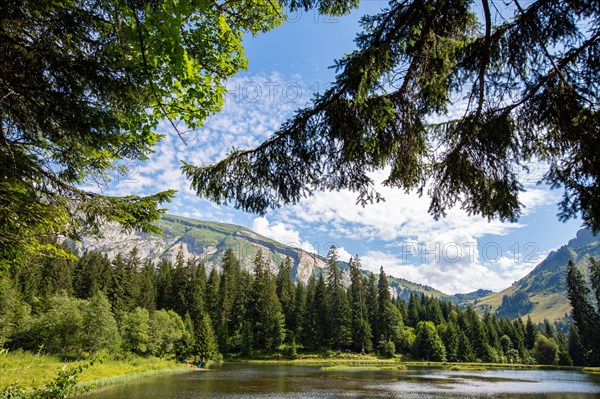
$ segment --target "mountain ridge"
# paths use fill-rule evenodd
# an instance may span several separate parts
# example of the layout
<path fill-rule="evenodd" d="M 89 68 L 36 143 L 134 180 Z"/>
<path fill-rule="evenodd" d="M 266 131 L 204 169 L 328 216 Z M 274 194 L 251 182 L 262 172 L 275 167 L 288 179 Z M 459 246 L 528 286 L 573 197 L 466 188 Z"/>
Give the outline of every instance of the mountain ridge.
<path fill-rule="evenodd" d="M 162 236 L 140 233 L 121 233 L 116 226 L 103 229 L 104 238 L 84 237 L 80 245 L 80 250 L 95 249 L 113 257 L 118 252 L 126 253 L 136 246 L 142 259 L 166 257 L 173 257 L 180 249 L 186 258 L 193 257 L 205 263 L 208 268 L 219 267 L 225 249 L 232 249 L 243 267 L 251 271 L 256 252 L 261 249 L 274 273 L 287 255 L 291 257 L 293 265 L 292 274 L 295 279 L 306 283 L 311 275 L 325 273 L 327 260 L 322 256 L 283 243 L 255 232 L 246 227 L 233 224 L 199 220 L 167 214 L 156 224 L 163 232 Z M 479 313 L 490 312 L 502 317 L 514 318 L 530 316 L 536 323 L 547 319 L 552 321 L 568 318 L 570 306 L 566 293 L 566 266 L 569 260 L 574 260 L 587 276 L 586 262 L 589 256 L 600 256 L 600 241 L 588 229 L 582 229 L 567 244 L 552 252 L 529 273 L 502 291 L 496 292 L 480 289 L 473 292 L 448 295 L 434 288 L 393 275 L 388 276 L 393 294 L 405 299 L 409 298 L 411 293 L 421 293 L 438 298 L 445 298 L 461 306 L 473 306 Z M 343 282 L 349 285 L 348 261 L 340 261 Z"/>
<path fill-rule="evenodd" d="M 478 298 L 471 298 L 458 302 L 465 306 L 472 306 L 481 313 L 488 311 L 494 313 L 498 316 L 511 318 L 524 317 L 531 317 L 534 322 L 542 322 L 546 319 L 550 321 L 554 321 L 570 318 L 571 307 L 567 295 L 566 271 L 568 262 L 572 259 L 585 276 L 588 276 L 588 263 L 589 257 L 600 257 L 600 238 L 588 229 L 581 229 L 577 233 L 575 238 L 571 239 L 568 243 L 553 251 L 530 272 L 507 288 L 499 292 L 493 292 Z"/>
<path fill-rule="evenodd" d="M 162 257 L 173 258 L 180 249 L 185 258 L 195 258 L 204 263 L 208 269 L 214 267 L 219 268 L 222 256 L 226 249 L 233 249 L 236 256 L 244 268 L 251 270 L 256 252 L 261 249 L 266 255 L 269 265 L 274 272 L 287 256 L 291 257 L 293 265 L 292 276 L 305 284 L 313 273 L 317 275 L 324 272 L 326 268 L 326 259 L 321 255 L 308 252 L 300 248 L 291 246 L 259 234 L 246 227 L 233 224 L 198 220 L 166 213 L 156 224 L 163 232 L 163 236 L 136 232 L 124 233 L 115 225 L 104 225 L 100 237 L 84 236 L 79 244 L 79 250 L 98 250 L 113 258 L 118 252 L 127 253 L 135 246 L 141 259 L 158 259 Z M 448 297 L 448 295 L 431 287 L 389 275 L 389 284 L 395 295 L 406 299 L 414 292 L 436 297 Z M 345 284 L 349 285 L 348 261 L 339 261 L 343 271 L 342 278 Z"/>

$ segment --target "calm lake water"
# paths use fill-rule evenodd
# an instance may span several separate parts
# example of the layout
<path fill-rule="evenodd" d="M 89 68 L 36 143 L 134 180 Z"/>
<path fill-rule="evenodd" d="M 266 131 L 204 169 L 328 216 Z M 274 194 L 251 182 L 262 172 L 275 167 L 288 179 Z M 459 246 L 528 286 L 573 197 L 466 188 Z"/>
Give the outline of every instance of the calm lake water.
<path fill-rule="evenodd" d="M 581 399 L 600 398 L 600 377 L 574 372 L 526 370 L 515 371 L 509 370 L 477 371 L 412 370 L 396 371 L 323 371 L 319 367 L 286 365 L 254 365 L 230 363 L 219 368 L 203 372 L 191 371 L 185 373 L 153 378 L 129 384 L 111 387 L 102 391 L 86 395 L 86 397 L 110 399 L 121 398 L 159 399 L 168 398 L 209 398 L 213 399 L 248 398 L 267 398 L 280 399 L 303 398 L 398 398 L 406 399 L 445 398 L 507 398 Z"/>

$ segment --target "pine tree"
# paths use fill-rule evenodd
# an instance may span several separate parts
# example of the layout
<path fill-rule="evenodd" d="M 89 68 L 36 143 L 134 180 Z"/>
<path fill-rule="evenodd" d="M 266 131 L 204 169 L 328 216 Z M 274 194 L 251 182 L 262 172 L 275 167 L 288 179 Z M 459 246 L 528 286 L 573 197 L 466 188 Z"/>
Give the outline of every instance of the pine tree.
<path fill-rule="evenodd" d="M 194 354 L 198 356 L 203 360 L 219 360 L 221 355 L 220 355 L 213 327 L 210 318 L 206 312 L 203 312 L 201 322 L 198 326 L 195 326 L 194 343 Z"/>
<path fill-rule="evenodd" d="M 457 324 L 451 321 L 447 323 L 438 326 L 438 333 L 443 342 L 446 349 L 446 356 L 449 361 L 455 362 L 459 360 L 459 347 L 460 331 Z"/>
<path fill-rule="evenodd" d="M 172 309 L 172 278 L 173 268 L 172 263 L 163 257 L 159 262 L 159 264 L 156 278 L 157 294 L 156 309 Z"/>
<path fill-rule="evenodd" d="M 420 321 L 415 329 L 416 339 L 413 345 L 412 354 L 418 358 L 429 361 L 446 361 L 446 350 L 442 341 L 438 334 L 434 324 L 429 321 Z"/>
<path fill-rule="evenodd" d="M 177 344 L 175 352 L 177 359 L 181 360 L 185 360 L 192 356 L 194 351 L 195 343 L 195 326 L 193 321 L 189 313 L 186 313 L 183 319 L 184 324 L 184 328 L 182 338 Z"/>
<path fill-rule="evenodd" d="M 188 304 L 188 293 L 190 276 L 190 272 L 185 260 L 183 245 L 181 243 L 178 248 L 172 272 L 171 285 L 171 309 L 173 310 L 181 316 L 183 316 L 190 311 Z"/>
<path fill-rule="evenodd" d="M 303 321 L 301 344 L 305 347 L 312 348 L 314 349 L 320 346 L 321 342 L 321 332 L 318 321 L 318 310 L 319 312 L 317 301 L 317 281 L 314 274 L 309 277 L 306 292 L 306 306 Z"/>
<path fill-rule="evenodd" d="M 219 312 L 216 328 L 217 338 L 220 350 L 224 353 L 228 353 L 232 347 L 232 343 L 229 339 L 242 327 L 235 316 L 239 309 L 235 308 L 240 295 L 239 290 L 240 265 L 232 249 L 230 248 L 225 251 L 222 262 L 222 272 L 220 278 L 219 290 L 218 294 Z"/>
<path fill-rule="evenodd" d="M 327 347 L 329 344 L 329 339 L 331 335 L 329 329 L 330 325 L 328 321 L 327 302 L 327 289 L 323 275 L 321 273 L 316 281 L 314 299 L 312 305 L 312 310 L 314 313 L 316 329 L 316 336 L 320 341 L 315 341 L 314 345 L 318 346 Z"/>
<path fill-rule="evenodd" d="M 300 281 L 296 284 L 293 311 L 291 317 L 290 324 L 287 328 L 291 330 L 291 339 L 298 343 L 302 343 L 303 341 L 304 331 L 308 322 L 307 307 L 307 290 L 304 284 Z"/>
<path fill-rule="evenodd" d="M 137 307 L 141 307 L 146 309 L 150 312 L 156 309 L 157 294 L 156 290 L 157 286 L 156 277 L 156 272 L 154 264 L 151 260 L 145 260 L 139 279 L 140 292 L 138 298 Z"/>
<path fill-rule="evenodd" d="M 468 362 L 473 362 L 476 358 L 472 347 L 471 342 L 464 330 L 461 330 L 459 334 L 459 340 L 457 353 L 457 357 L 459 361 Z"/>
<path fill-rule="evenodd" d="M 515 222 L 521 214 L 523 205 L 519 198 L 523 182 L 517 168 L 535 158 L 545 159 L 551 166 L 541 180 L 555 187 L 565 187 L 559 217 L 565 220 L 580 214 L 585 223 L 596 230 L 600 230 L 600 209 L 597 205 L 600 189 L 600 178 L 597 155 L 599 120 L 597 115 L 600 98 L 597 81 L 600 71 L 597 54 L 600 37 L 596 28 L 600 13 L 596 1 L 537 0 L 525 3 L 515 1 L 515 11 L 484 0 L 476 8 L 471 1 L 439 2 L 408 0 L 392 2 L 378 14 L 362 18 L 363 30 L 356 39 L 357 49 L 336 62 L 336 80 L 332 87 L 294 115 L 269 139 L 255 148 L 234 151 L 219 163 L 207 167 L 186 165 L 184 169 L 197 193 L 220 203 L 231 201 L 243 209 L 258 213 L 289 203 L 297 203 L 303 197 L 319 191 L 349 189 L 357 192 L 358 203 L 365 204 L 382 199 L 369 175 L 374 169 L 387 170 L 386 185 L 400 190 L 425 192 L 430 196 L 429 211 L 434 217 L 443 217 L 452 206 L 459 206 L 470 214 Z M 453 115 L 457 99 L 464 99 L 464 109 L 458 118 Z M 314 4 L 298 0 L 292 4 Z"/>
<path fill-rule="evenodd" d="M 295 287 L 292 276 L 292 263 L 291 259 L 288 255 L 281 265 L 278 272 L 276 282 L 277 294 L 280 301 L 285 318 L 286 326 L 291 326 L 291 322 L 294 310 L 295 292 Z"/>
<path fill-rule="evenodd" d="M 254 343 L 254 347 L 271 351 L 279 346 L 283 341 L 285 337 L 285 333 L 284 318 L 276 291 L 275 278 L 267 267 L 261 251 L 259 250 L 255 258 L 254 265 L 254 277 L 252 289 L 252 297 L 250 311 L 252 323 Z"/>
<path fill-rule="evenodd" d="M 350 259 L 350 278 L 351 282 L 350 289 L 350 302 L 352 313 L 352 336 L 353 348 L 363 353 L 372 351 L 372 333 L 368 318 L 368 312 L 366 302 L 366 295 L 365 282 L 361 270 L 360 260 L 357 256 Z"/>
<path fill-rule="evenodd" d="M 195 325 L 201 322 L 202 316 L 205 310 L 205 294 L 207 283 L 205 267 L 203 263 L 198 263 L 192 260 L 188 260 L 189 283 L 187 289 L 187 300 L 190 316 Z"/>
<path fill-rule="evenodd" d="M 204 301 L 206 305 L 206 310 L 210 316 L 212 321 L 213 325 L 217 325 L 219 321 L 220 311 L 220 304 L 219 297 L 221 276 L 220 275 L 216 268 L 212 268 L 208 279 L 204 297 Z"/>
<path fill-rule="evenodd" d="M 600 311 L 600 262 L 596 261 L 595 257 L 590 257 L 589 262 L 590 260 L 590 278 L 592 285 L 593 291 L 596 301 L 596 308 Z"/>
<path fill-rule="evenodd" d="M 553 327 L 547 319 L 544 319 L 544 334 L 547 338 L 551 339 L 555 339 L 554 329 Z"/>
<path fill-rule="evenodd" d="M 351 326 L 351 312 L 346 293 L 341 280 L 341 272 L 338 265 L 337 249 L 333 246 L 329 250 L 327 258 L 327 271 L 328 269 L 326 303 L 329 339 L 331 345 L 337 349 L 350 344 L 352 339 Z"/>
<path fill-rule="evenodd" d="M 379 311 L 378 300 L 377 283 L 377 279 L 374 273 L 370 272 L 367 274 L 366 287 L 366 302 L 368 314 L 368 320 L 371 327 L 372 334 L 375 341 L 379 340 L 380 334 L 378 330 Z"/>
<path fill-rule="evenodd" d="M 532 321 L 530 316 L 528 316 L 525 326 L 525 333 L 524 340 L 525 348 L 528 350 L 532 350 L 535 343 L 535 338 L 537 334 L 537 330 Z"/>
<path fill-rule="evenodd" d="M 378 291 L 377 300 L 378 298 L 377 313 L 378 317 L 377 322 L 377 331 L 380 341 L 393 341 L 399 347 L 402 336 L 404 327 L 402 317 L 398 308 L 392 303 L 389 285 L 387 277 L 382 267 L 381 266 L 378 282 Z"/>
<path fill-rule="evenodd" d="M 568 297 L 570 301 L 572 309 L 572 316 L 580 336 L 584 348 L 586 352 L 586 360 L 588 364 L 593 366 L 600 365 L 600 341 L 596 338 L 600 329 L 600 317 L 588 300 L 590 292 L 582 274 L 572 261 L 568 262 L 567 273 Z"/>
<path fill-rule="evenodd" d="M 576 325 L 571 324 L 568 337 L 568 351 L 571 358 L 574 366 L 584 366 L 586 363 L 586 351 L 583 345 Z"/>

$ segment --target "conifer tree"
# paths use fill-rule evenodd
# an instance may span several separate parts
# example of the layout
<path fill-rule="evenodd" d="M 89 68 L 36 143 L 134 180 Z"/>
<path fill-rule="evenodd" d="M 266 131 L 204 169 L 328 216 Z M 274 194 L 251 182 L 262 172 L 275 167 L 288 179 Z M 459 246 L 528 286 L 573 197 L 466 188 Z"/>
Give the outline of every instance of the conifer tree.
<path fill-rule="evenodd" d="M 211 320 L 207 313 L 203 312 L 201 319 L 201 323 L 197 326 L 195 326 L 194 343 L 194 354 L 204 360 L 219 360 L 220 356 L 221 356 L 219 352 L 216 338 Z"/>
<path fill-rule="evenodd" d="M 188 260 L 189 281 L 187 289 L 187 299 L 190 316 L 195 325 L 201 322 L 201 319 L 205 309 L 205 294 L 207 282 L 205 267 L 203 263 L 198 263 L 192 260 Z"/>
<path fill-rule="evenodd" d="M 368 313 L 368 320 L 371 327 L 373 337 L 375 341 L 379 340 L 380 334 L 378 330 L 379 308 L 378 304 L 377 279 L 374 273 L 370 272 L 367 274 L 366 287 L 366 302 Z"/>
<path fill-rule="evenodd" d="M 279 346 L 283 341 L 285 337 L 285 333 L 284 318 L 279 301 L 276 290 L 275 278 L 269 270 L 266 264 L 261 251 L 259 249 L 254 261 L 254 277 L 250 304 L 250 308 L 253 332 L 254 347 L 271 351 Z"/>
<path fill-rule="evenodd" d="M 596 308 L 600 313 L 600 262 L 596 261 L 595 257 L 590 257 L 589 261 L 590 263 L 589 273 L 593 291 L 596 301 Z"/>
<path fill-rule="evenodd" d="M 443 342 L 439 336 L 434 324 L 429 321 L 419 321 L 415 330 L 416 337 L 412 351 L 413 355 L 423 360 L 440 361 L 446 361 L 446 351 Z"/>
<path fill-rule="evenodd" d="M 328 273 L 327 280 L 327 288 L 326 303 L 328 327 L 328 337 L 332 346 L 339 349 L 350 344 L 352 340 L 351 325 L 352 316 L 346 293 L 341 278 L 341 272 L 339 268 L 338 261 L 337 248 L 331 246 L 327 258 L 327 269 Z"/>
<path fill-rule="evenodd" d="M 555 337 L 554 329 L 553 327 L 547 319 L 544 319 L 544 334 L 547 338 L 552 339 L 556 338 Z"/>
<path fill-rule="evenodd" d="M 225 251 L 222 262 L 222 272 L 220 278 L 218 297 L 219 311 L 218 320 L 216 326 L 216 331 L 219 348 L 223 353 L 227 353 L 231 348 L 230 338 L 241 328 L 235 315 L 239 310 L 236 306 L 240 296 L 240 265 L 232 249 L 230 248 Z"/>
<path fill-rule="evenodd" d="M 317 297 L 317 280 L 314 274 L 309 277 L 306 292 L 306 307 L 303 319 L 302 337 L 301 342 L 304 347 L 313 348 L 320 346 L 322 338 L 319 323 Z"/>
<path fill-rule="evenodd" d="M 156 278 L 157 292 L 157 302 L 156 309 L 172 309 L 172 277 L 173 270 L 172 263 L 163 257 L 159 262 L 157 274 Z"/>
<path fill-rule="evenodd" d="M 205 292 L 204 301 L 206 305 L 206 309 L 211 318 L 213 325 L 215 325 L 219 322 L 220 308 L 219 294 L 220 290 L 220 284 L 221 278 L 218 271 L 214 268 L 212 268 L 209 275 Z"/>
<path fill-rule="evenodd" d="M 350 302 L 352 313 L 352 336 L 353 348 L 363 353 L 372 351 L 372 333 L 368 318 L 368 312 L 366 302 L 366 295 L 365 282 L 361 270 L 360 260 L 357 256 L 350 259 L 350 278 L 351 282 L 350 289 Z"/>
<path fill-rule="evenodd" d="M 569 331 L 568 340 L 568 351 L 571 358 L 574 366 L 584 366 L 586 363 L 586 351 L 583 345 L 576 325 L 571 324 Z"/>
<path fill-rule="evenodd" d="M 157 284 L 156 279 L 156 272 L 154 264 L 151 260 L 145 260 L 139 279 L 140 292 L 138 298 L 137 307 L 141 307 L 146 309 L 150 312 L 156 310 L 157 294 L 156 289 Z"/>
<path fill-rule="evenodd" d="M 390 2 L 388 8 L 363 19 L 363 31 L 356 37 L 357 49 L 336 62 L 336 83 L 307 107 L 299 110 L 267 140 L 256 148 L 236 150 L 219 163 L 197 167 L 185 165 L 184 170 L 197 193 L 220 203 L 231 201 L 243 209 L 256 212 L 298 201 L 303 197 L 319 191 L 349 189 L 357 192 L 358 202 L 364 204 L 382 200 L 370 174 L 374 169 L 387 170 L 385 185 L 408 191 L 413 190 L 430 196 L 429 212 L 436 218 L 443 217 L 451 206 L 459 206 L 470 214 L 515 222 L 521 214 L 523 203 L 518 199 L 524 182 L 517 169 L 534 158 L 544 159 L 551 166 L 541 179 L 555 187 L 564 187 L 564 197 L 560 205 L 560 219 L 565 220 L 580 214 L 585 223 L 596 230 L 600 230 L 600 209 L 597 204 L 600 191 L 600 176 L 596 149 L 600 143 L 598 111 L 600 96 L 597 78 L 600 72 L 597 56 L 600 37 L 597 27 L 600 11 L 596 1 L 535 0 L 527 3 L 515 1 L 515 12 L 495 7 L 501 4 L 482 0 L 479 8 L 470 1 L 440 2 L 410 0 Z M 464 100 L 460 116 L 453 116 L 458 100 Z"/>
<path fill-rule="evenodd" d="M 459 360 L 459 346 L 460 332 L 458 327 L 456 323 L 449 321 L 448 323 L 442 324 L 438 327 L 438 333 L 444 344 L 446 351 L 446 356 L 448 361 L 454 362 Z"/>
<path fill-rule="evenodd" d="M 295 292 L 295 287 L 292 276 L 292 260 L 288 255 L 281 265 L 278 272 L 276 282 L 277 290 L 277 294 L 280 301 L 285 318 L 286 326 L 291 326 L 291 322 L 294 310 Z"/>
<path fill-rule="evenodd" d="M 590 291 L 581 272 L 572 261 L 569 261 L 567 268 L 568 297 L 570 301 L 572 309 L 572 316 L 586 352 L 586 360 L 589 365 L 600 365 L 600 342 L 597 337 L 600 330 L 600 317 L 588 299 Z"/>
<path fill-rule="evenodd" d="M 176 253 L 174 265 L 172 272 L 171 285 L 171 306 L 170 308 L 180 315 L 184 315 L 189 312 L 188 303 L 188 293 L 190 273 L 189 271 L 188 264 L 186 264 L 183 246 L 184 245 L 180 244 Z"/>
<path fill-rule="evenodd" d="M 328 320 L 327 303 L 327 288 L 323 274 L 320 274 L 316 282 L 314 298 L 312 305 L 312 310 L 314 313 L 316 329 L 316 336 L 320 341 L 315 341 L 318 346 L 327 347 L 329 344 L 329 339 L 331 335 L 329 330 L 330 324 Z"/>
<path fill-rule="evenodd" d="M 529 350 L 532 350 L 535 342 L 535 338 L 537 334 L 537 329 L 533 323 L 530 316 L 528 316 L 525 326 L 525 333 L 524 340 L 525 348 Z"/>
<path fill-rule="evenodd" d="M 461 330 L 459 334 L 459 340 L 457 353 L 457 357 L 459 361 L 468 362 L 473 362 L 476 358 L 472 347 L 471 342 L 464 330 Z"/>
<path fill-rule="evenodd" d="M 307 290 L 303 282 L 299 281 L 296 286 L 293 310 L 291 317 L 290 324 L 288 327 L 291 331 L 291 339 L 299 343 L 303 342 L 304 331 L 308 322 L 307 307 Z"/>

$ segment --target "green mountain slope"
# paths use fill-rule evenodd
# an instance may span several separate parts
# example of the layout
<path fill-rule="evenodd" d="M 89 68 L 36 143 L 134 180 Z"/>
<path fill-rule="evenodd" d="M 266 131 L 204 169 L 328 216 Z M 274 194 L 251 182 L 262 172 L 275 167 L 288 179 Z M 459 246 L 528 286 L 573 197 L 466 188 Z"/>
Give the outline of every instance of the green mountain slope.
<path fill-rule="evenodd" d="M 569 260 L 573 260 L 586 276 L 589 256 L 600 257 L 600 237 L 594 236 L 590 230 L 584 229 L 578 232 L 576 237 L 557 250 L 552 252 L 526 276 L 515 283 L 510 287 L 498 293 L 493 293 L 477 298 L 469 298 L 459 302 L 463 304 L 470 304 L 482 312 L 486 311 L 494 312 L 499 316 L 513 318 L 525 316 L 530 316 L 534 322 L 540 322 L 546 319 L 552 321 L 560 319 L 570 314 L 571 308 L 567 296 L 566 273 L 566 267 Z"/>
<path fill-rule="evenodd" d="M 112 256 L 119 252 L 127 253 L 137 246 L 141 259 L 157 259 L 163 257 L 172 257 L 181 250 L 186 258 L 194 257 L 203 262 L 208 268 L 219 267 L 224 251 L 231 248 L 244 268 L 252 270 L 254 257 L 259 249 L 268 256 L 273 272 L 289 255 L 293 262 L 293 277 L 306 283 L 311 275 L 322 273 L 326 266 L 325 258 L 298 248 L 294 248 L 258 234 L 245 227 L 229 224 L 197 220 L 173 215 L 165 215 L 157 224 L 163 231 L 163 236 L 138 233 L 123 233 L 115 225 L 107 225 L 102 229 L 103 237 L 84 237 L 81 242 L 80 250 L 95 249 Z M 423 292 L 430 296 L 439 297 L 447 297 L 447 295 L 430 287 L 388 276 L 391 288 L 402 298 L 408 298 L 411 292 Z M 349 284 L 348 262 L 340 262 L 344 283 Z"/>

